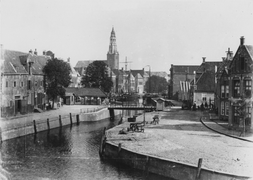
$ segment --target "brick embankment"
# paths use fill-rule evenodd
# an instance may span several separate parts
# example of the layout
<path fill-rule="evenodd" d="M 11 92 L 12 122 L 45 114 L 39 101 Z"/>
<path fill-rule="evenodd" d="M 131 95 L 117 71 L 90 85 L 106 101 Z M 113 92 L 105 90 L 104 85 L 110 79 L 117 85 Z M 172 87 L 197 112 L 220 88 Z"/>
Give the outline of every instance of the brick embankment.
<path fill-rule="evenodd" d="M 203 158 L 202 167 L 210 170 L 220 172 L 242 176 L 253 177 L 252 166 L 253 168 L 253 158 L 252 154 L 253 150 L 253 143 L 251 143 L 228 137 L 214 132 L 208 129 L 200 123 L 199 119 L 203 114 L 197 111 L 189 111 L 175 110 L 177 111 L 163 112 L 159 112 L 160 122 L 158 125 L 146 124 L 144 133 L 138 132 L 129 132 L 126 134 L 119 134 L 119 131 L 128 127 L 130 123 L 127 122 L 107 131 L 106 132 L 107 141 L 116 145 L 121 144 L 122 148 L 126 148 L 132 151 L 162 158 L 182 163 L 190 164 L 196 166 L 199 158 Z M 145 120 L 150 122 L 154 114 L 158 114 L 158 112 L 145 113 Z M 143 121 L 143 116 L 138 116 L 137 121 Z M 213 124 L 209 126 L 216 126 Z"/>

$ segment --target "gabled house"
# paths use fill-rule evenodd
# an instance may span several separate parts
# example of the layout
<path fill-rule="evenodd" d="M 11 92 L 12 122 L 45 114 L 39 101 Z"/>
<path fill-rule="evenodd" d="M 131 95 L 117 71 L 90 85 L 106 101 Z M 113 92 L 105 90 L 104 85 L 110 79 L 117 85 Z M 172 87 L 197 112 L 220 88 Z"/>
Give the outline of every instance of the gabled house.
<path fill-rule="evenodd" d="M 240 37 L 240 44 L 235 54 L 232 61 L 229 66 L 228 82 L 229 84 L 229 97 L 230 103 L 228 104 L 229 112 L 228 111 L 229 117 L 229 125 L 235 127 L 243 127 L 245 123 L 246 128 L 252 128 L 252 112 L 253 114 L 252 102 L 253 86 L 252 88 L 253 82 L 252 74 L 253 68 L 252 70 L 253 58 L 253 45 L 244 45 L 244 37 Z M 241 112 L 245 113 L 246 118 L 245 118 Z"/>

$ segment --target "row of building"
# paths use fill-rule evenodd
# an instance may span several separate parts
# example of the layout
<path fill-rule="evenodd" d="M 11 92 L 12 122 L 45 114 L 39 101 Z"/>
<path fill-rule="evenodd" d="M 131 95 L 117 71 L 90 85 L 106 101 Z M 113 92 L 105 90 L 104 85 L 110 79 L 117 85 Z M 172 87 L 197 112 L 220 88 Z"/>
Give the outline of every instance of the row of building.
<path fill-rule="evenodd" d="M 222 57 L 222 60 L 218 61 L 206 61 L 206 57 L 203 57 L 203 62 L 199 65 L 171 65 L 170 74 L 169 97 L 176 100 L 186 100 L 198 106 L 205 105 L 213 107 L 216 111 L 220 119 L 228 120 L 230 126 L 237 127 L 247 126 L 247 128 L 251 128 L 253 110 L 252 106 L 253 82 L 252 72 L 253 70 L 252 66 L 253 62 L 253 45 L 245 45 L 245 41 L 244 37 L 241 37 L 239 46 L 235 54 L 229 49 L 226 52 L 226 57 Z"/>
<path fill-rule="evenodd" d="M 45 110 L 46 106 L 49 102 L 45 89 L 45 76 L 43 72 L 43 68 L 49 59 L 54 58 L 54 53 L 50 51 L 43 51 L 42 55 L 36 51 L 22 52 L 4 49 L 3 45 L 1 45 L 1 88 L 0 92 L 1 112 L 1 117 L 6 117 L 29 113 L 35 110 Z M 117 93 L 143 93 L 145 88 L 145 84 L 148 78 L 153 75 L 156 75 L 164 77 L 168 79 L 168 76 L 166 72 L 158 72 L 144 71 L 144 68 L 140 70 L 127 70 L 119 69 L 119 54 L 117 50 L 116 37 L 114 29 L 111 30 L 110 42 L 106 60 L 98 60 L 105 62 L 108 66 L 108 70 L 113 82 L 112 92 Z M 62 101 L 65 104 L 100 104 L 107 95 L 99 89 L 93 88 L 86 88 L 81 85 L 81 79 L 85 74 L 86 69 L 90 63 L 94 62 L 95 60 L 78 61 L 74 68 L 70 63 L 70 57 L 67 60 L 71 68 L 71 83 L 67 89 L 66 87 L 66 95 Z"/>

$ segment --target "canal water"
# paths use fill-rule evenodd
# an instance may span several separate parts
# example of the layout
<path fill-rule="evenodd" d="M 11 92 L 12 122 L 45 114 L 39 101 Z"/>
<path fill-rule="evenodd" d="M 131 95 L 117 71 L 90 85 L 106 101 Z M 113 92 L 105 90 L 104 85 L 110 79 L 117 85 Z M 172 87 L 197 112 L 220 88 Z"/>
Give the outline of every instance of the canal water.
<path fill-rule="evenodd" d="M 76 125 L 53 129 L 49 131 L 44 131 L 37 134 L 36 136 L 30 135 L 5 141 L 2 143 L 1 147 L 2 167 L 11 174 L 11 179 L 17 180 L 24 179 L 30 180 L 43 179 L 70 179 L 68 180 L 81 179 L 89 180 L 98 179 L 136 179 L 140 180 L 149 179 L 165 179 L 167 178 L 152 174 L 146 176 L 144 172 L 136 169 L 100 159 L 98 152 L 101 138 L 104 127 L 110 128 L 118 124 L 120 118 L 116 118 L 113 122 L 108 119 L 96 122 L 83 122 L 78 126 Z"/>

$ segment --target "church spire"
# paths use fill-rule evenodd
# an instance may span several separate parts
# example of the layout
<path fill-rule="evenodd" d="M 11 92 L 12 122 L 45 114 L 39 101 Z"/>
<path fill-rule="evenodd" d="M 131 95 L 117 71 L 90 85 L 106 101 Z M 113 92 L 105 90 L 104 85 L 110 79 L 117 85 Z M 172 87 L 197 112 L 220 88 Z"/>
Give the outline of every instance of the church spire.
<path fill-rule="evenodd" d="M 108 66 L 112 69 L 119 69 L 119 54 L 117 50 L 116 39 L 115 30 L 114 32 L 114 28 L 113 26 L 111 33 L 110 39 L 109 50 L 107 54 L 107 62 Z"/>
<path fill-rule="evenodd" d="M 108 54 L 118 54 L 116 42 L 116 37 L 114 29 L 114 27 L 113 27 L 111 32 L 110 41 Z"/>

